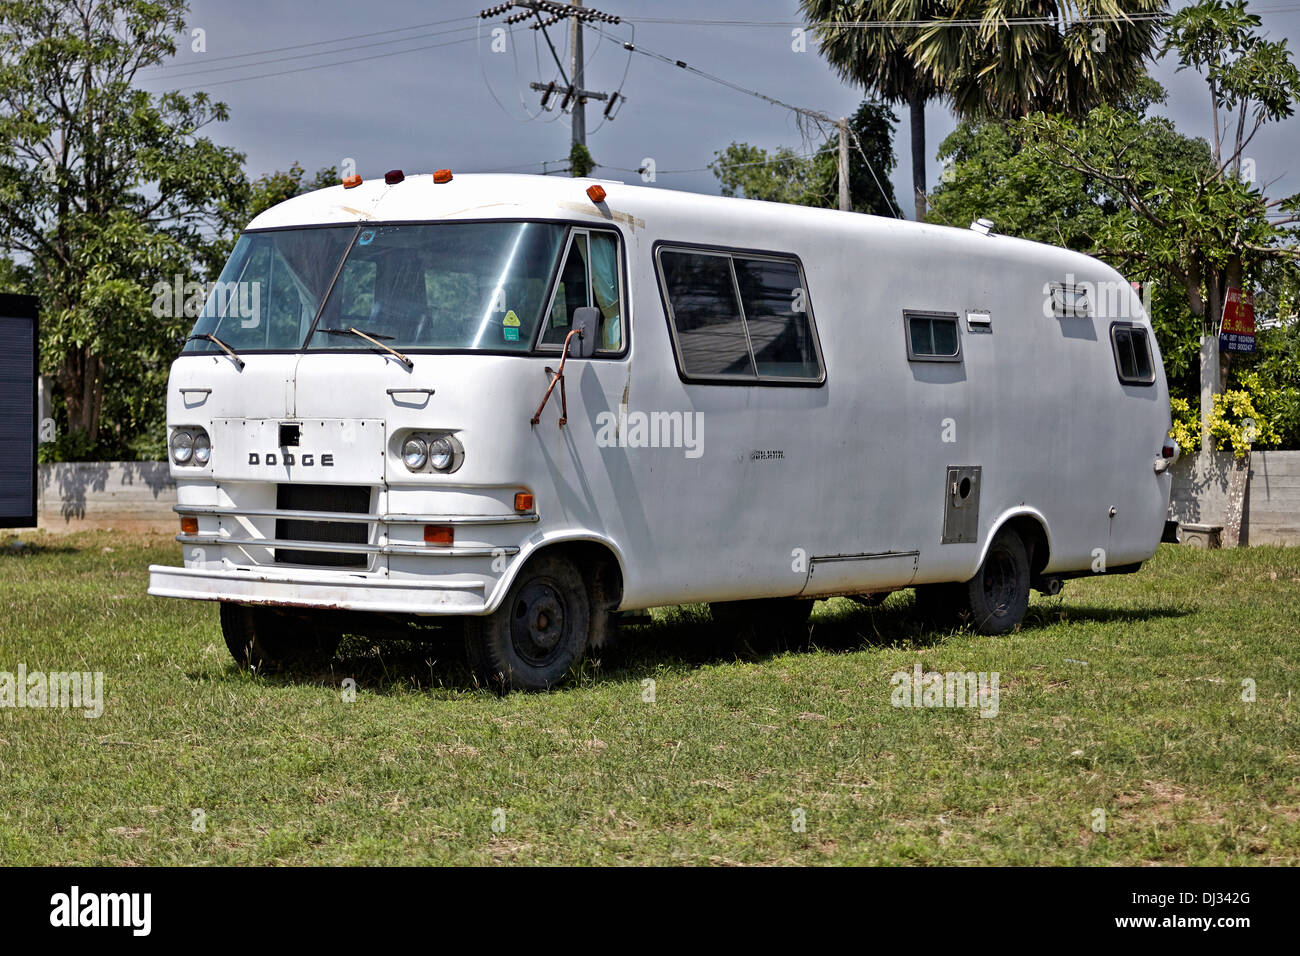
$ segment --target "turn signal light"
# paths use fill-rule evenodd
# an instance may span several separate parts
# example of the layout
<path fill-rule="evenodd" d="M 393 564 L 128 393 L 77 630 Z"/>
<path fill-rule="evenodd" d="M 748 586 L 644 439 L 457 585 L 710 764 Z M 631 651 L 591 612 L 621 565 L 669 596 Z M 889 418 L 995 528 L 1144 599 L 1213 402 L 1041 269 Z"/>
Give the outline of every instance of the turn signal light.
<path fill-rule="evenodd" d="M 341 184 L 347 189 L 353 188 L 360 185 L 362 182 L 362 177 L 358 174 L 351 174 L 344 177 Z"/>
<path fill-rule="evenodd" d="M 454 527 L 449 525 L 424 525 L 424 543 L 442 546 L 451 546 L 454 542 Z"/>
<path fill-rule="evenodd" d="M 517 512 L 531 512 L 534 507 L 534 496 L 530 493 L 517 493 L 514 498 L 514 507 Z"/>
<path fill-rule="evenodd" d="M 433 174 L 433 179 L 435 183 L 442 184 L 452 181 L 453 175 L 451 169 L 441 169 L 435 171 Z"/>
<path fill-rule="evenodd" d="M 598 204 L 604 201 L 606 197 L 606 192 L 602 186 L 597 184 L 589 187 L 586 192 L 592 202 Z"/>
<path fill-rule="evenodd" d="M 194 516 L 185 516 L 180 518 L 181 533 L 187 535 L 197 535 L 199 531 L 198 518 Z"/>

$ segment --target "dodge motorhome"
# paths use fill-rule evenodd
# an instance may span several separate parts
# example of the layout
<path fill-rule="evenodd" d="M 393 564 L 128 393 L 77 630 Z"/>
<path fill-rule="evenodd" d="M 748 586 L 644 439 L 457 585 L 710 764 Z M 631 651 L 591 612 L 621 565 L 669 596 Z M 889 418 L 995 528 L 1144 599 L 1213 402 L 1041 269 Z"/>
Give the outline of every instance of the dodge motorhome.
<path fill-rule="evenodd" d="M 923 610 L 961 615 L 987 634 L 1016 627 L 1035 588 L 1054 594 L 1068 576 L 1134 570 L 1157 549 L 1170 491 L 1169 401 L 1159 351 L 1138 295 L 1111 267 L 1084 255 L 989 232 L 582 179 L 494 175 L 405 175 L 396 169 L 382 179 L 338 186 L 291 199 L 259 215 L 242 234 L 170 376 L 167 422 L 184 564 L 151 568 L 150 594 L 221 602 L 221 624 L 234 657 L 255 666 L 335 650 L 341 621 L 447 616 L 464 619 L 470 656 L 485 677 L 506 688 L 550 688 L 606 636 L 613 612 L 693 601 L 779 623 L 805 620 L 814 598 L 915 589 Z"/>

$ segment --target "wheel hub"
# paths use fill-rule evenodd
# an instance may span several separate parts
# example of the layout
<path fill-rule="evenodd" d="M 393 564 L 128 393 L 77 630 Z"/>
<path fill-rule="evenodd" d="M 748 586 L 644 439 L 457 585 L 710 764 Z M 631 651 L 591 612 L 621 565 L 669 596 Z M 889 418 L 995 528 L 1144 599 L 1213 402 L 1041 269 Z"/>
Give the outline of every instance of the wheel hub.
<path fill-rule="evenodd" d="M 558 648 L 565 631 L 565 608 L 564 601 L 558 590 L 547 582 L 538 581 L 529 584 L 517 597 L 513 611 L 511 623 L 511 637 L 514 648 L 521 658 L 532 664 L 545 664 Z"/>

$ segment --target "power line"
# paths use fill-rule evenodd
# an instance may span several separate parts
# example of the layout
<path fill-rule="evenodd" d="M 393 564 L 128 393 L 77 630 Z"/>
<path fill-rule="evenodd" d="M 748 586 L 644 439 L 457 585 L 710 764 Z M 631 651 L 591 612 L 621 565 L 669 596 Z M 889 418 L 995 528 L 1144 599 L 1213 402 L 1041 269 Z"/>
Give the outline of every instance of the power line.
<path fill-rule="evenodd" d="M 405 33 L 412 30 L 441 26 L 468 20 L 477 20 L 473 15 L 446 20 L 415 24 L 404 27 L 359 34 L 348 35 L 331 39 L 298 44 L 209 58 L 204 54 L 203 63 L 222 62 L 233 59 L 240 59 L 305 48 L 395 33 Z M 201 65 L 198 63 L 186 61 L 158 65 L 150 69 L 167 69 L 182 68 Z M 322 51 L 321 55 L 336 52 L 343 52 L 342 50 Z"/>
<path fill-rule="evenodd" d="M 208 87 L 280 76 L 343 65 L 440 48 L 476 40 L 476 37 L 471 36 L 449 41 L 401 50 L 393 51 L 329 63 L 318 64 L 294 69 L 214 81 L 178 88 L 175 92 L 180 92 Z"/>
<path fill-rule="evenodd" d="M 276 57 L 263 61 L 256 61 L 221 67 L 206 67 L 179 74 L 169 74 L 165 76 L 142 75 L 142 79 L 155 79 L 169 81 L 176 78 L 184 79 L 207 73 L 213 73 L 267 66 L 274 64 L 331 55 L 356 50 L 409 42 L 415 40 L 448 35 L 477 28 L 473 25 L 426 33 L 329 50 L 286 57 Z"/>
<path fill-rule="evenodd" d="M 1043 16 L 1011 17 L 1001 18 L 992 24 L 980 19 L 886 20 L 836 21 L 760 20 L 701 18 L 624 16 L 622 20 L 632 23 L 693 26 L 798 27 L 812 28 L 825 27 L 863 29 L 923 28 L 935 26 L 969 28 L 1038 25 L 1058 26 L 1062 24 L 1122 23 L 1167 19 L 1170 14 L 1163 12 L 1151 12 L 1066 18 Z M 1251 12 L 1256 14 L 1285 13 L 1300 10 L 1300 5 L 1290 4 L 1271 8 L 1252 8 Z"/>
<path fill-rule="evenodd" d="M 692 66 L 686 62 L 625 41 L 623 47 L 631 52 L 637 52 L 686 71 L 736 91 L 793 112 L 799 120 L 801 131 L 807 141 L 808 132 L 801 121 L 810 120 L 820 128 L 824 125 L 839 126 L 839 121 L 824 112 L 794 105 Z M 903 217 L 889 200 L 886 192 L 856 133 L 852 133 L 856 148 L 887 204 L 898 219 Z"/>

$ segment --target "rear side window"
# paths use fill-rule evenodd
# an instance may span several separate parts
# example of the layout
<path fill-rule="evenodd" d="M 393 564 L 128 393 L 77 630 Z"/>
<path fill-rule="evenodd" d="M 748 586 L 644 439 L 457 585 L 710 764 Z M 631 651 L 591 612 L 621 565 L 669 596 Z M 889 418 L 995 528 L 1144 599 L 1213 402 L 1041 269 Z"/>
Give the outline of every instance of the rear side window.
<path fill-rule="evenodd" d="M 1147 330 L 1137 326 L 1117 323 L 1111 326 L 1111 336 L 1117 372 L 1120 383 L 1132 385 L 1152 385 L 1155 379 L 1154 367 Z"/>
<path fill-rule="evenodd" d="M 961 360 L 958 330 L 958 315 L 950 313 L 934 313 L 905 311 L 904 316 L 908 356 L 910 361 L 934 361 L 957 362 Z"/>
<path fill-rule="evenodd" d="M 794 258 L 688 249 L 661 248 L 657 257 L 679 369 L 685 379 L 739 383 L 814 384 L 823 381 L 823 366 L 800 264 Z"/>

